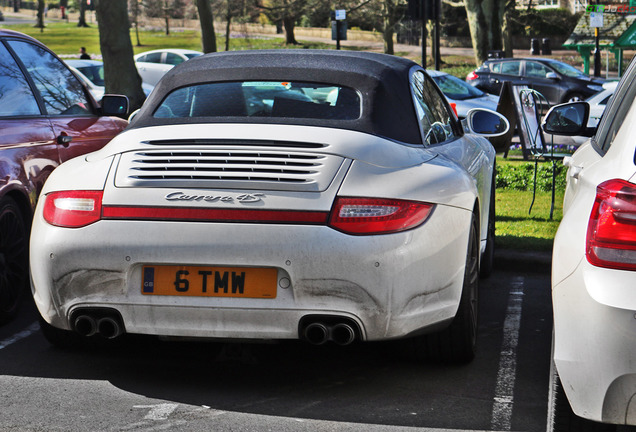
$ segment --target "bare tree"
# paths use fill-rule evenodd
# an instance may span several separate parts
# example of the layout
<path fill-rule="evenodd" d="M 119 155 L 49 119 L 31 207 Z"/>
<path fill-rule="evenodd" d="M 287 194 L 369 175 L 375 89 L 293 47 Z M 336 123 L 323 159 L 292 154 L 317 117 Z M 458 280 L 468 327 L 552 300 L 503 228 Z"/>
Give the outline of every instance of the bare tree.
<path fill-rule="evenodd" d="M 217 51 L 216 42 L 216 36 L 214 26 L 214 19 L 212 10 L 210 0 L 196 0 L 197 8 L 201 27 L 202 47 L 204 53 L 215 52 Z"/>
<path fill-rule="evenodd" d="M 129 22 L 127 6 L 127 0 L 94 0 L 98 23 L 101 51 L 104 62 L 104 77 L 106 92 L 116 94 L 124 94 L 129 97 L 131 110 L 135 110 L 141 106 L 145 98 L 141 85 L 142 81 L 137 71 L 133 57 L 133 50 L 129 30 Z"/>
<path fill-rule="evenodd" d="M 141 16 L 143 4 L 141 0 L 130 0 L 130 4 L 129 6 L 130 12 L 130 16 L 132 17 L 135 30 L 136 42 L 136 46 L 142 46 L 139 35 L 139 21 Z"/>
<path fill-rule="evenodd" d="M 80 0 L 79 3 L 79 17 L 77 26 L 80 27 L 89 27 L 89 26 L 86 21 L 87 0 Z"/>
<path fill-rule="evenodd" d="M 44 18 L 45 0 L 38 0 L 37 18 L 37 22 L 35 26 L 36 28 L 40 28 L 40 32 L 43 32 L 43 30 L 45 26 L 44 22 Z"/>

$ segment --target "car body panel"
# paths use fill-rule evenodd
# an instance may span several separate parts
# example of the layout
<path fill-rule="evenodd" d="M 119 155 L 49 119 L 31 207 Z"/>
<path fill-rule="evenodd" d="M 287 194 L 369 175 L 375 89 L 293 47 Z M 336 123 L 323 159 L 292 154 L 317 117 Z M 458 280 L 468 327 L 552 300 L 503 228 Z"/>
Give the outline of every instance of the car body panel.
<path fill-rule="evenodd" d="M 32 212 L 35 206 L 35 202 L 49 173 L 62 162 L 72 157 L 99 149 L 114 136 L 125 128 L 128 123 L 124 120 L 97 116 L 97 104 L 87 93 L 86 100 L 89 106 L 85 107 L 94 113 L 74 116 L 40 114 L 35 115 L 12 117 L 0 117 L 0 152 L 6 168 L 3 173 L 5 181 L 0 184 L 0 198 L 10 191 L 20 190 L 23 197 L 30 202 Z M 10 30 L 0 29 L 0 40 L 24 41 L 50 53 L 53 61 L 59 62 L 59 68 L 63 67 L 63 63 L 43 45 L 32 38 Z M 71 143 L 59 144 L 58 137 L 66 135 L 72 137 Z M 68 70 L 68 76 L 73 75 Z M 18 69 L 15 73 L 21 73 Z"/>
<path fill-rule="evenodd" d="M 177 64 L 181 62 L 186 61 L 193 56 L 203 55 L 203 53 L 197 51 L 182 49 L 162 49 L 158 50 L 154 50 L 141 53 L 134 56 L 136 65 L 143 82 L 154 87 L 163 76 Z M 151 62 L 148 56 L 153 56 Z M 148 58 L 146 61 L 142 60 Z"/>
<path fill-rule="evenodd" d="M 633 271 L 599 267 L 591 264 L 586 257 L 588 226 L 599 184 L 611 179 L 619 179 L 634 183 L 636 178 L 634 137 L 636 133 L 636 104 L 622 92 L 624 101 L 629 104 L 624 118 L 614 119 L 622 101 L 614 100 L 608 108 L 613 111 L 613 115 L 602 120 L 600 129 L 595 138 L 584 143 L 567 162 L 568 168 L 563 218 L 554 240 L 552 275 L 552 292 L 554 315 L 554 362 L 572 409 L 579 417 L 605 423 L 636 425 L 636 406 L 633 402 L 636 391 L 636 369 L 633 362 L 636 357 L 636 298 L 634 291 L 636 276 Z M 633 93 L 633 80 L 636 64 L 632 63 L 619 89 Z M 606 142 L 612 145 L 604 150 L 600 147 Z M 618 124 L 615 135 L 612 130 L 614 121 Z"/>

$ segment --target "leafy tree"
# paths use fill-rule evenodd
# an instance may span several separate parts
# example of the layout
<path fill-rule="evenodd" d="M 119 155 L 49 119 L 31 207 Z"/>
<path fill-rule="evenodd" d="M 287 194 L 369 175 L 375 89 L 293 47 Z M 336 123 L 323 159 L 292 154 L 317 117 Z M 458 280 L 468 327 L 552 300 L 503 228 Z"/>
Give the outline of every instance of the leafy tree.
<path fill-rule="evenodd" d="M 299 45 L 298 41 L 295 39 L 294 30 L 297 22 L 304 16 L 307 6 L 308 0 L 256 0 L 256 6 L 263 10 L 268 19 L 273 23 L 282 22 L 284 27 L 286 36 L 285 43 L 288 44 Z"/>
<path fill-rule="evenodd" d="M 146 98 L 141 86 L 142 81 L 137 71 L 133 57 L 133 50 L 129 30 L 129 22 L 127 6 L 127 0 L 94 0 L 98 23 L 100 42 L 100 47 L 104 62 L 104 77 L 106 93 L 115 94 L 125 94 L 129 97 L 131 110 L 137 110 Z"/>
<path fill-rule="evenodd" d="M 500 50 L 503 48 L 502 35 L 503 19 L 506 0 L 465 0 L 467 14 L 470 30 L 473 48 L 475 53 L 476 64 L 480 64 L 487 60 L 487 54 L 489 50 Z"/>

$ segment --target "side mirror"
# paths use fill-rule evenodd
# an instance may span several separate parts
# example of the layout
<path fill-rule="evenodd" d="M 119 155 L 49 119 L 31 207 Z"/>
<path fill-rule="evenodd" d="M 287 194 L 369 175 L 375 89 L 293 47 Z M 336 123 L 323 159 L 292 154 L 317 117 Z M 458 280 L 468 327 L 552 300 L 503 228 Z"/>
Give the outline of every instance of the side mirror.
<path fill-rule="evenodd" d="M 577 136 L 593 136 L 594 130 L 587 127 L 590 107 L 587 102 L 570 102 L 552 107 L 548 112 L 541 125 L 544 132 L 554 135 Z"/>
<path fill-rule="evenodd" d="M 129 106 L 129 102 L 127 97 L 122 95 L 104 95 L 101 101 L 101 110 L 103 115 L 110 116 L 115 116 L 123 118 L 127 117 Z"/>
<path fill-rule="evenodd" d="M 462 123 L 465 129 L 470 133 L 474 133 L 486 137 L 496 137 L 501 136 L 507 133 L 510 127 L 508 120 L 502 114 L 483 108 L 476 108 L 468 111 L 466 118 Z"/>
<path fill-rule="evenodd" d="M 557 80 L 559 79 L 559 77 L 556 73 L 552 72 L 548 72 L 545 77 L 548 79 L 552 79 Z"/>

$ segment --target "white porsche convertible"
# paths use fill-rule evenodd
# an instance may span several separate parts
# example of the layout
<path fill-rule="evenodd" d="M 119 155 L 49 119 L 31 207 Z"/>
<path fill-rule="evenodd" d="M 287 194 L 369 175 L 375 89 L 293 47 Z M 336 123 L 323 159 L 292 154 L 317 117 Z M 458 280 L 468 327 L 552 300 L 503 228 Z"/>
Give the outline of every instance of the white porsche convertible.
<path fill-rule="evenodd" d="M 490 110 L 474 110 L 461 125 L 432 79 L 413 61 L 380 54 L 332 51 L 286 50 L 218 53 L 197 57 L 174 68 L 164 77 L 126 130 L 100 151 L 73 160 L 57 168 L 45 186 L 35 214 L 30 247 L 33 290 L 45 335 L 53 344 L 66 345 L 94 335 L 112 339 L 125 333 L 177 337 L 266 340 L 303 339 L 315 344 L 408 339 L 417 354 L 447 361 L 468 361 L 474 357 L 477 326 L 478 278 L 491 270 L 494 238 L 494 149 L 484 136 L 498 136 L 509 130 L 506 119 Z"/>

